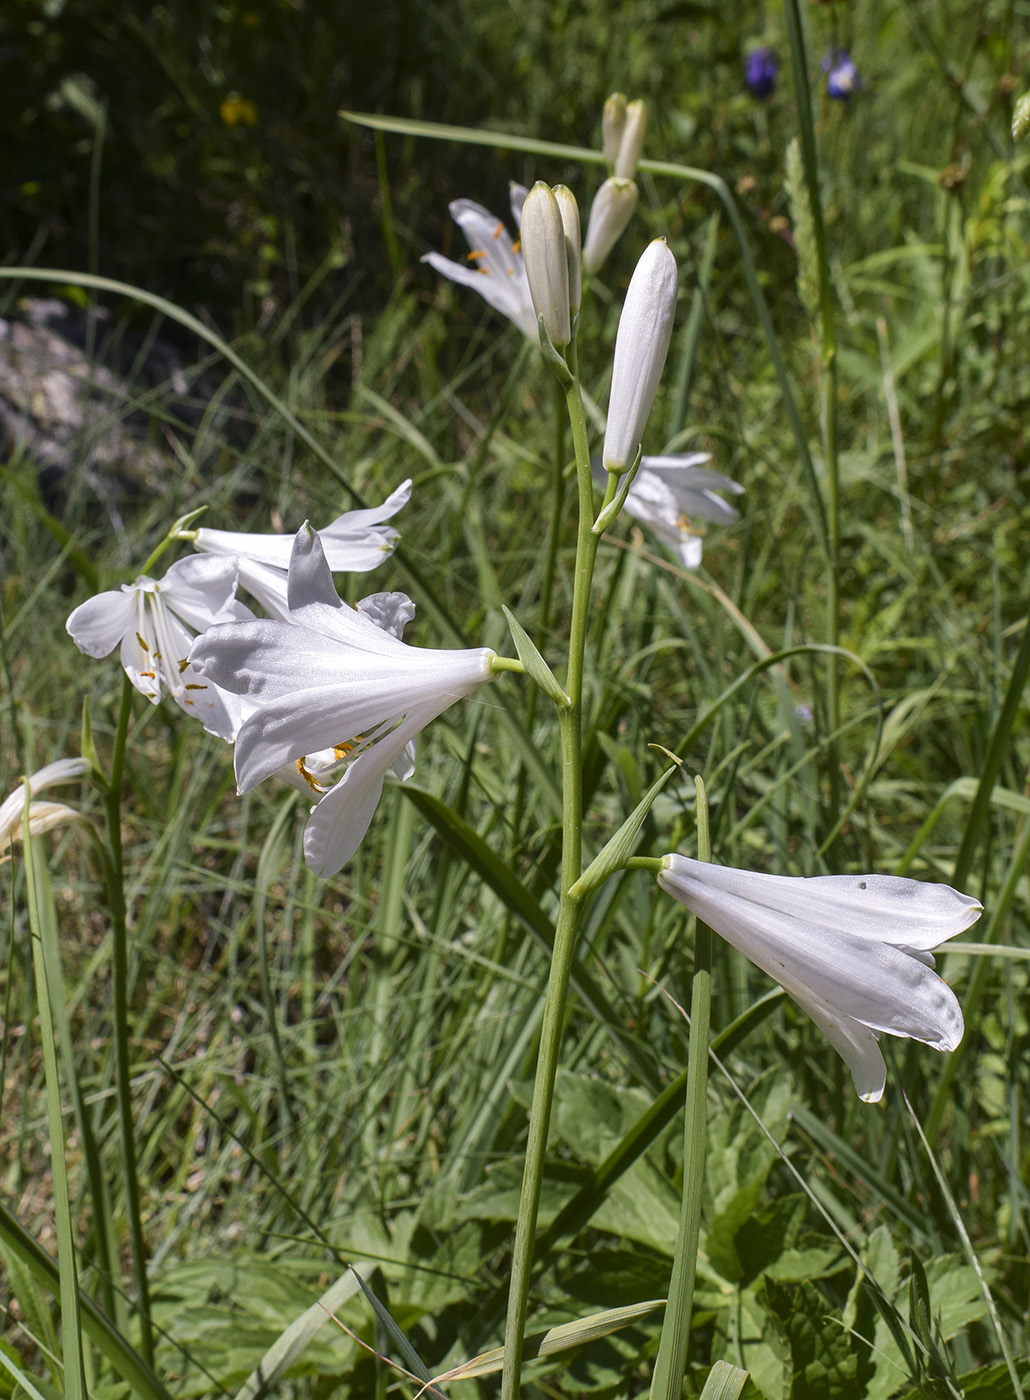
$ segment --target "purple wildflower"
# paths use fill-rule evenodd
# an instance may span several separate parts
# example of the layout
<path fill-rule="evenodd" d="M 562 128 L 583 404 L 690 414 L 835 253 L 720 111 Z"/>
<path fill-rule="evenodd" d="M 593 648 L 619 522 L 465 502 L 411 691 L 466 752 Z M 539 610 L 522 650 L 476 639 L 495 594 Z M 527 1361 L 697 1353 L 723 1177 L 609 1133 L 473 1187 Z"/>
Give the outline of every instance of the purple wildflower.
<path fill-rule="evenodd" d="M 861 78 L 856 64 L 845 48 L 836 48 L 830 50 L 822 59 L 822 68 L 827 77 L 827 94 L 831 99 L 846 102 L 861 84 Z"/>
<path fill-rule="evenodd" d="M 745 85 L 749 93 L 757 99 L 764 101 L 770 97 L 774 89 L 778 71 L 778 60 L 775 50 L 767 46 L 763 46 L 754 50 L 747 56 L 745 70 Z"/>

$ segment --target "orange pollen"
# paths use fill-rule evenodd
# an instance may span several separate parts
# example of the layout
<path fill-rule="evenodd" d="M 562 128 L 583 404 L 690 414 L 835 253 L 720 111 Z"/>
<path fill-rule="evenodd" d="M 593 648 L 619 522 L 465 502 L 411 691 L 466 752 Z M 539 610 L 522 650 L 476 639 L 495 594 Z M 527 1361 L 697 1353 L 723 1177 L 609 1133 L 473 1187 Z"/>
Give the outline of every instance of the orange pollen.
<path fill-rule="evenodd" d="M 324 793 L 325 789 L 320 785 L 308 770 L 305 765 L 305 756 L 301 756 L 297 761 L 297 768 L 300 775 L 313 791 L 319 794 Z"/>
<path fill-rule="evenodd" d="M 152 679 L 156 679 L 156 673 L 153 671 L 143 671 L 139 673 L 141 677 Z"/>
<path fill-rule="evenodd" d="M 347 741 L 334 745 L 333 751 L 335 756 L 338 761 L 343 759 L 356 750 L 361 737 L 359 734 L 353 741 Z"/>
<path fill-rule="evenodd" d="M 467 260 L 471 262 L 487 257 L 486 250 L 475 249 L 477 250 L 471 250 L 467 255 Z"/>
<path fill-rule="evenodd" d="M 513 244 L 512 249 L 513 253 L 518 253 L 521 248 L 521 239 L 517 239 Z"/>
<path fill-rule="evenodd" d="M 499 220 L 492 234 L 492 238 L 496 240 L 500 237 L 504 230 L 504 222 Z"/>

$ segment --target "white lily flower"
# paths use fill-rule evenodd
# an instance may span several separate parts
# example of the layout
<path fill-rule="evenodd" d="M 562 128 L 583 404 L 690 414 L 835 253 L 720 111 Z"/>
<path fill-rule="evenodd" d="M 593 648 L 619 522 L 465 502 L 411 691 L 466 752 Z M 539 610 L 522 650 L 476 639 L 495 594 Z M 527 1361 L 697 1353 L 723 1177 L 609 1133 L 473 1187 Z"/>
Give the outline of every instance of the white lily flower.
<path fill-rule="evenodd" d="M 325 751 L 330 750 L 344 774 L 315 804 L 305 832 L 305 855 L 308 865 L 322 877 L 335 873 L 351 858 L 363 838 L 379 800 L 387 771 L 397 765 L 403 778 L 411 774 L 410 745 L 416 734 L 450 705 L 495 677 L 491 667 L 496 654 L 489 649 L 437 650 L 408 646 L 387 628 L 402 626 L 413 605 L 402 595 L 382 595 L 365 601 L 363 612 L 344 605 L 337 596 L 318 536 L 306 525 L 296 537 L 289 573 L 290 621 L 260 620 L 211 628 L 194 644 L 190 663 L 208 682 L 244 697 L 250 711 L 236 738 L 235 769 L 241 794 L 291 763 L 312 789 L 320 792 L 319 775 L 309 769 L 309 756 L 319 755 L 319 773 L 326 774 Z"/>
<path fill-rule="evenodd" d="M 633 466 L 668 353 L 676 307 L 678 274 L 675 259 L 664 239 L 653 239 L 639 260 L 629 284 L 617 331 L 607 422 L 602 453 L 602 462 L 607 471 L 624 472 Z"/>
<path fill-rule="evenodd" d="M 716 493 L 722 491 L 740 495 L 745 488 L 723 474 L 706 469 L 703 464 L 710 460 L 710 453 L 695 453 L 652 457 L 644 456 L 624 503 L 624 511 L 649 529 L 664 544 L 676 551 L 684 568 L 695 569 L 701 564 L 703 540 L 691 530 L 691 519 L 728 525 L 740 517 L 736 508 Z M 603 489 L 607 478 L 603 467 L 598 459 L 592 465 L 595 479 Z"/>
<path fill-rule="evenodd" d="M 468 256 L 471 266 L 455 262 L 435 252 L 426 253 L 422 259 L 447 278 L 475 289 L 488 303 L 514 323 L 533 344 L 539 344 L 537 317 L 531 296 L 522 252 L 512 240 L 503 222 L 480 205 L 467 198 L 450 202 L 449 209 L 452 218 L 461 228 L 470 248 Z M 511 206 L 516 223 L 521 225 L 521 211 L 527 193 L 524 187 L 513 184 L 511 188 Z"/>
<path fill-rule="evenodd" d="M 70 823 L 87 824 L 82 814 L 66 804 L 33 800 L 36 794 L 47 787 L 77 780 L 89 772 L 90 766 L 87 760 L 80 758 L 58 760 L 45 766 L 18 785 L 0 806 L 0 863 L 9 858 L 8 854 L 14 842 L 22 838 L 25 803 L 29 799 L 29 829 L 31 835 L 38 835 L 59 825 Z"/>
<path fill-rule="evenodd" d="M 237 571 L 234 559 L 194 555 L 174 563 L 160 581 L 141 575 L 130 585 L 99 594 L 73 610 L 65 626 L 80 651 L 94 658 L 106 657 L 120 644 L 120 661 L 134 687 L 156 705 L 166 690 L 185 712 L 200 720 L 209 732 L 231 741 L 240 722 L 240 707 L 234 695 L 222 693 L 199 677 L 187 660 L 195 636 L 213 624 L 253 618 L 251 611 L 235 598 Z"/>
<path fill-rule="evenodd" d="M 288 620 L 287 587 L 288 569 L 295 536 L 223 531 L 203 527 L 187 533 L 197 551 L 233 558 L 237 562 L 239 583 L 274 617 Z M 317 532 L 331 570 L 335 572 L 366 572 L 376 567 L 393 551 L 399 538 L 398 531 L 381 523 L 392 518 L 410 499 L 412 484 L 410 479 L 401 484 L 380 506 L 343 513 L 328 526 Z"/>
<path fill-rule="evenodd" d="M 956 1049 L 964 1032 L 962 1013 L 954 993 L 935 972 L 931 949 L 966 930 L 982 913 L 980 902 L 947 886 L 886 875 L 783 877 L 717 866 L 673 854 L 664 857 L 658 883 L 782 986 L 813 1019 L 848 1065 L 860 1097 L 869 1103 L 879 1101 L 885 1085 L 885 1065 L 877 1041 L 881 1033 L 916 1039 L 942 1052 Z"/>

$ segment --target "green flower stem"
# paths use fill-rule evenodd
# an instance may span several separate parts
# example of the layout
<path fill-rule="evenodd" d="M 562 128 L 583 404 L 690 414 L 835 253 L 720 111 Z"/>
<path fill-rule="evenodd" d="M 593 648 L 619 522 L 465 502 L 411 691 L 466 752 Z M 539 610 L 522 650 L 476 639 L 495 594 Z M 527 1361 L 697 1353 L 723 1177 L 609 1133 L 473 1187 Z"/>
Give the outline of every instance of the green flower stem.
<path fill-rule="evenodd" d="M 558 709 L 562 762 L 563 834 L 560 902 L 542 1024 L 510 1278 L 501 1396 L 503 1400 L 517 1400 L 520 1390 L 523 1345 L 525 1335 L 534 1245 L 558 1059 L 582 900 L 568 894 L 582 872 L 582 709 L 584 658 L 592 578 L 599 538 L 592 533 L 592 492 L 587 434 L 578 385 L 575 381 L 565 392 L 576 457 L 579 511 L 577 549 L 566 689 L 570 704 Z"/>
<path fill-rule="evenodd" d="M 128 1033 L 128 946 L 121 825 L 121 795 L 127 737 L 134 691 L 129 678 L 125 676 L 105 806 L 108 839 L 107 862 L 108 905 L 111 919 L 113 956 L 112 965 L 116 1093 L 119 1116 L 127 1210 L 136 1297 L 141 1331 L 141 1352 L 149 1368 L 153 1366 L 154 1350 L 136 1155 L 130 1077 Z"/>
<path fill-rule="evenodd" d="M 683 1182 L 680 1225 L 670 1284 L 669 1295 L 650 1392 L 652 1400 L 680 1400 L 688 1348 L 699 1238 L 705 1162 L 711 990 L 712 931 L 699 919 L 696 924 L 684 1127 Z M 711 860 L 707 807 L 703 781 L 697 777 L 698 823 L 698 859 Z"/>
<path fill-rule="evenodd" d="M 820 316 L 820 355 L 821 367 L 820 426 L 826 485 L 826 521 L 827 525 L 826 642 L 830 647 L 839 645 L 839 470 L 837 444 L 837 366 L 833 291 L 821 198 L 818 151 L 811 105 L 806 49 L 799 0 L 784 0 L 799 121 L 802 158 L 817 254 Z M 835 827 L 840 810 L 841 782 L 838 737 L 840 726 L 839 676 L 836 661 L 831 658 L 827 671 L 827 718 L 830 801 L 829 828 Z"/>

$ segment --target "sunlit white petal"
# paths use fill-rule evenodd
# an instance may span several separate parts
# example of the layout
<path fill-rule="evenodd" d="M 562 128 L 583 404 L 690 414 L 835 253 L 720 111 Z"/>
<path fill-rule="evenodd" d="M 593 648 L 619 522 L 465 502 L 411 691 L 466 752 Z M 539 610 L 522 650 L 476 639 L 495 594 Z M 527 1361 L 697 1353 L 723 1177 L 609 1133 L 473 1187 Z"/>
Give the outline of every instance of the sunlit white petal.
<path fill-rule="evenodd" d="M 29 829 L 31 835 L 37 835 L 62 824 L 85 821 L 80 813 L 66 804 L 34 800 L 37 794 L 49 787 L 75 781 L 86 775 L 90 768 L 88 761 L 82 758 L 57 760 L 43 767 L 16 786 L 0 806 L 0 853 L 9 850 L 14 841 L 21 839 L 23 832 L 23 816 L 27 799 L 29 803 Z"/>
<path fill-rule="evenodd" d="M 211 628 L 194 645 L 190 662 L 205 679 L 242 697 L 249 712 L 237 734 L 235 761 L 240 792 L 294 765 L 302 781 L 317 794 L 339 769 L 342 774 L 314 808 L 306 841 L 309 863 L 322 874 L 331 874 L 351 857 L 371 818 L 388 768 L 405 777 L 411 774 L 413 736 L 446 708 L 494 677 L 489 649 L 437 650 L 409 647 L 398 636 L 414 609 L 404 594 L 374 594 L 357 609 L 344 605 L 336 594 L 319 539 L 307 526 L 297 535 L 289 576 L 290 621 L 262 620 Z"/>
<path fill-rule="evenodd" d="M 940 1050 L 954 1050 L 964 1033 L 961 1011 L 953 992 L 933 970 L 928 950 L 965 931 L 983 912 L 977 901 L 946 886 L 883 875 L 784 877 L 737 870 L 672 855 L 665 857 L 658 882 L 759 967 L 777 980 L 816 1020 L 851 1067 L 862 1097 L 879 1098 L 882 1059 L 868 1037 L 884 1033 L 917 1039 Z"/>
<path fill-rule="evenodd" d="M 492 306 L 514 323 L 533 344 L 538 343 L 537 315 L 534 309 L 522 254 L 514 245 L 505 225 L 481 205 L 467 199 L 457 199 L 449 205 L 451 216 L 461 229 L 470 247 L 467 263 L 457 263 L 432 251 L 421 259 L 449 279 L 473 288 Z M 525 197 L 522 187 L 512 186 L 512 207 L 521 210 Z"/>
<path fill-rule="evenodd" d="M 75 609 L 67 620 L 67 630 L 81 651 L 90 656 L 103 657 L 120 645 L 120 660 L 133 686 L 155 705 L 166 692 L 188 713 L 201 720 L 207 730 L 227 740 L 232 738 L 242 715 L 236 695 L 215 693 L 209 682 L 199 677 L 186 661 L 196 633 L 211 625 L 253 616 L 235 597 L 237 570 L 234 559 L 197 555 L 175 563 L 159 581 L 143 575 L 119 590 L 102 593 Z"/>

